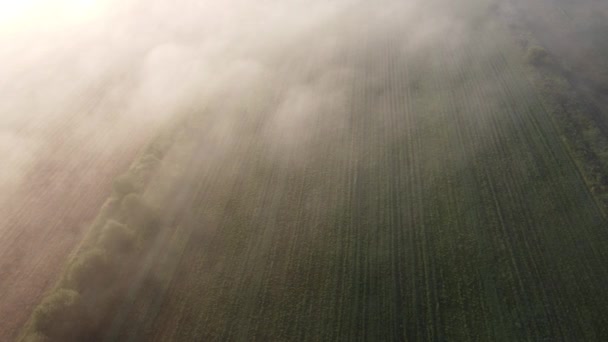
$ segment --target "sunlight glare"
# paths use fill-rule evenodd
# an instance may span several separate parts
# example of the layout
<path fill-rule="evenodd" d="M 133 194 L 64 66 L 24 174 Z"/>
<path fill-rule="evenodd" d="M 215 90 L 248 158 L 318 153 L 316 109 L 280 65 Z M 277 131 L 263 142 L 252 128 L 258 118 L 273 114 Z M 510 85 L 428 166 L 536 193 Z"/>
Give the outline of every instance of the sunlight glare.
<path fill-rule="evenodd" d="M 18 1 L 10 0 L 0 0 L 0 29 L 4 30 L 15 31 L 33 29 L 42 27 L 49 28 L 53 28 L 81 24 L 93 20 L 105 12 L 112 0 L 22 0 Z"/>

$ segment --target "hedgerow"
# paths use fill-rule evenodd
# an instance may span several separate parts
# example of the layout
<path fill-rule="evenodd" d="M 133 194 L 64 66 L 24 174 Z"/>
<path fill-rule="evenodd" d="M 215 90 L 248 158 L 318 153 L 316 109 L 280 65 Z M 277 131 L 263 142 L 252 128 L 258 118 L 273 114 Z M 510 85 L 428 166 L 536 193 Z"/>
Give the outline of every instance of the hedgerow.
<path fill-rule="evenodd" d="M 143 238 L 148 238 L 156 234 L 160 226 L 160 218 L 159 211 L 144 200 L 140 195 L 134 194 L 129 194 L 122 199 L 121 206 L 121 211 L 126 224 L 135 228 L 141 234 Z"/>
<path fill-rule="evenodd" d="M 37 332 L 29 334 L 28 340 L 33 341 L 37 340 L 66 341 L 76 341 L 81 340 L 86 336 L 89 331 L 88 313 L 82 302 L 82 299 L 79 293 L 73 290 L 64 289 L 60 289 L 47 296 L 35 310 L 33 316 L 33 326 Z"/>
<path fill-rule="evenodd" d="M 161 224 L 159 209 L 150 204 L 143 196 L 143 192 L 150 177 L 160 166 L 172 143 L 170 134 L 156 139 L 132 165 L 129 170 L 115 179 L 112 186 L 113 193 L 100 210 L 98 217 L 91 225 L 91 229 L 79 250 L 71 260 L 55 288 L 48 292 L 34 311 L 23 331 L 20 340 L 30 342 L 56 342 L 85 341 L 96 337 L 103 330 L 100 326 L 111 311 L 114 304 L 119 302 L 126 294 L 124 290 L 129 281 L 124 278 L 135 271 L 129 269 L 137 266 L 137 260 L 143 256 L 145 251 L 140 250 L 138 242 L 149 240 L 159 231 Z"/>
<path fill-rule="evenodd" d="M 136 234 L 130 227 L 114 220 L 109 220 L 104 227 L 99 238 L 99 244 L 104 248 L 114 253 L 127 253 L 133 250 L 136 245 Z"/>
<path fill-rule="evenodd" d="M 69 267 L 66 279 L 66 287 L 77 291 L 81 293 L 88 290 L 92 290 L 109 287 L 115 279 L 116 274 L 115 269 L 115 265 L 111 257 L 106 251 L 100 248 L 82 252 Z"/>

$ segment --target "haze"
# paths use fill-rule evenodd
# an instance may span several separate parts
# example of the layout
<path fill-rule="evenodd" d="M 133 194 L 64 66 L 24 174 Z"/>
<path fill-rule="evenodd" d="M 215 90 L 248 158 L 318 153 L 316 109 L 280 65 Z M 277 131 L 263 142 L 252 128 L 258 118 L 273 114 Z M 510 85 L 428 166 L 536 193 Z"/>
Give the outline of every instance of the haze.
<path fill-rule="evenodd" d="M 64 341 L 95 340 L 512 340 L 603 340 L 608 319 L 601 309 L 608 299 L 601 289 L 608 279 L 607 259 L 608 159 L 608 8 L 603 1 L 383 0 L 373 2 L 357 0 L 176 0 L 33 0 L 0 2 L 0 340 Z M 80 274 L 101 274 L 97 285 L 77 281 Z M 86 323 L 68 323 L 80 315 Z"/>

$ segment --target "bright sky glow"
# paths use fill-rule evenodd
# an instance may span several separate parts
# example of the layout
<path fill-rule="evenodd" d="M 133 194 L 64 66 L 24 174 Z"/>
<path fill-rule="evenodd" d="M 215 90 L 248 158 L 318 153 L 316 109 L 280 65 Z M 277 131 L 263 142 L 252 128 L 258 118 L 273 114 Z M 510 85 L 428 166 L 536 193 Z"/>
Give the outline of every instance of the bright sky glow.
<path fill-rule="evenodd" d="M 114 0 L 5 0 L 0 0 L 0 30 L 5 31 L 19 31 L 40 28 L 58 28 L 66 26 L 81 24 L 93 20 L 103 14 Z"/>

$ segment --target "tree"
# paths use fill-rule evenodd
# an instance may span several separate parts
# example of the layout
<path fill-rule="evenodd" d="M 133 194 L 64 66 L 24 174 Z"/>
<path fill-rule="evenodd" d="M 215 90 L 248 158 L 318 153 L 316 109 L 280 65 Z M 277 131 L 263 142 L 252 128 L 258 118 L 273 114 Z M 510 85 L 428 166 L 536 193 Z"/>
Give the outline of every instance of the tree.
<path fill-rule="evenodd" d="M 158 209 L 152 206 L 143 199 L 140 195 L 134 194 L 129 194 L 122 200 L 121 207 L 122 214 L 127 224 L 135 229 L 143 235 L 143 237 L 149 237 L 155 234 L 160 227 L 161 221 L 158 211 Z"/>
<path fill-rule="evenodd" d="M 105 289 L 111 286 L 116 276 L 116 268 L 111 259 L 105 250 L 99 248 L 95 248 L 79 255 L 69 268 L 67 276 L 67 286 L 72 289 L 76 290 L 81 293 L 95 291 L 99 289 Z"/>
<path fill-rule="evenodd" d="M 140 181 L 133 175 L 129 173 L 126 173 L 120 176 L 119 176 L 114 180 L 113 184 L 113 188 L 114 192 L 120 196 L 124 196 L 133 193 L 137 193 L 141 191 L 142 186 Z"/>
<path fill-rule="evenodd" d="M 41 304 L 36 308 L 33 314 L 33 323 L 34 327 L 37 332 L 28 334 L 29 340 L 36 341 L 54 340 L 61 341 L 76 341 L 81 340 L 89 328 L 88 324 L 87 313 L 80 296 L 77 291 L 65 289 L 60 289 L 45 298 Z"/>
<path fill-rule="evenodd" d="M 99 240 L 101 246 L 109 251 L 120 253 L 126 253 L 131 251 L 135 248 L 136 238 L 134 232 L 126 225 L 113 220 L 109 220 L 103 227 Z"/>
<path fill-rule="evenodd" d="M 529 48 L 527 52 L 526 57 L 527 62 L 535 66 L 542 66 L 547 64 L 549 55 L 547 51 L 542 47 L 535 45 Z"/>

